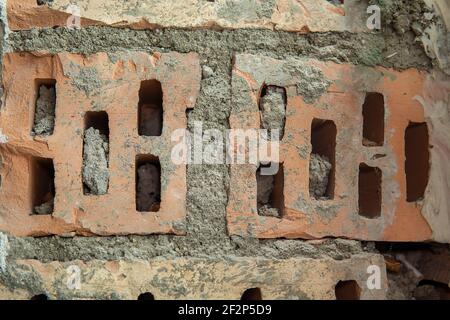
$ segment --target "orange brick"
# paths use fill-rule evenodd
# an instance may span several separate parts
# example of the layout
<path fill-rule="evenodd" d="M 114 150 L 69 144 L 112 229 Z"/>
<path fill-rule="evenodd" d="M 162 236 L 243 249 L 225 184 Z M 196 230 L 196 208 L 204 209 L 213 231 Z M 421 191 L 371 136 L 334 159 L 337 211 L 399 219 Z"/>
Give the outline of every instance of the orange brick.
<path fill-rule="evenodd" d="M 0 118 L 0 126 L 7 143 L 0 144 L 3 165 L 1 170 L 2 186 L 0 193 L 0 229 L 18 236 L 76 233 L 86 235 L 93 235 L 171 233 L 184 234 L 183 226 L 186 213 L 186 166 L 173 164 L 170 158 L 171 146 L 171 131 L 186 127 L 185 108 L 193 108 L 199 91 L 201 69 L 196 54 L 165 53 L 152 55 L 140 52 L 109 56 L 105 53 L 86 56 L 64 53 L 54 55 L 35 53 L 11 53 L 4 56 L 3 79 L 5 99 Z M 82 176 L 84 117 L 87 111 L 106 111 L 109 119 L 109 186 L 107 195 L 83 195 Z M 136 156 L 143 154 L 158 157 L 161 165 L 161 206 L 158 212 L 137 212 L 135 202 L 135 170 Z M 137 120 L 139 92 L 141 80 L 157 79 L 161 84 L 163 95 L 163 128 L 161 136 L 139 136 Z M 32 215 L 33 190 L 31 183 L 32 157 L 53 159 L 55 174 L 55 207 L 52 215 Z M 56 79 L 56 119 L 54 133 L 47 137 L 30 136 L 37 94 L 37 79 Z"/>

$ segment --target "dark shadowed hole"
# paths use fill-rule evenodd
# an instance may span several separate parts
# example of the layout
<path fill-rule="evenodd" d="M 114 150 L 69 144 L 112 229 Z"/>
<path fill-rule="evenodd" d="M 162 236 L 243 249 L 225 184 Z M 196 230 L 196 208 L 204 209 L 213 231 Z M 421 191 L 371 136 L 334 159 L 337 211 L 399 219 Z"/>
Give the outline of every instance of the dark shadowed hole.
<path fill-rule="evenodd" d="M 185 112 L 186 117 L 187 121 L 188 123 L 189 121 L 189 117 L 191 116 L 193 109 L 186 109 Z"/>
<path fill-rule="evenodd" d="M 135 172 L 136 190 L 136 210 L 140 212 L 155 212 L 159 211 L 161 199 L 161 168 L 159 158 L 151 155 L 137 155 L 136 158 Z"/>
<path fill-rule="evenodd" d="M 57 83 L 56 79 L 46 78 L 38 78 L 36 79 L 35 80 L 35 88 L 37 93 L 38 93 L 39 87 L 44 86 L 49 89 L 51 88 L 55 88 Z"/>
<path fill-rule="evenodd" d="M 261 289 L 259 288 L 252 288 L 245 290 L 241 297 L 241 300 L 262 300 L 262 296 Z"/>
<path fill-rule="evenodd" d="M 109 142 L 109 132 L 110 134 L 109 125 L 109 117 L 107 112 L 103 111 L 89 111 L 85 113 L 84 120 L 84 129 L 85 131 L 91 128 L 98 130 L 100 134 L 104 136 L 104 141 Z M 90 195 L 95 194 L 94 190 L 93 192 L 83 181 L 83 195 Z M 105 153 L 106 158 L 109 158 L 109 155 L 110 145 Z M 83 156 L 85 151 L 86 140 L 84 141 L 83 146 Z M 87 158 L 83 157 L 83 164 L 86 159 Z M 84 135 L 84 140 L 85 138 L 86 132 Z M 99 148 L 101 146 L 96 146 Z"/>
<path fill-rule="evenodd" d="M 336 126 L 333 121 L 329 120 L 317 119 L 313 119 L 311 127 L 311 136 L 312 154 L 317 154 L 321 156 L 326 157 L 331 165 L 331 169 L 329 173 L 328 179 L 328 183 L 324 197 L 331 200 L 334 199 L 335 179 L 335 158 L 336 140 L 337 130 Z M 315 195 L 310 194 L 311 197 L 315 197 Z"/>
<path fill-rule="evenodd" d="M 379 168 L 375 167 L 371 167 L 365 164 L 360 164 L 359 170 L 358 191 L 358 195 L 359 215 L 372 219 L 380 217 L 381 213 L 382 205 L 382 172 Z"/>
<path fill-rule="evenodd" d="M 407 243 L 399 242 L 376 242 L 375 245 L 377 249 L 378 250 L 382 253 L 385 253 L 393 251 L 401 251 L 422 250 L 432 250 L 432 245 L 429 243 L 417 243 L 411 242 Z"/>
<path fill-rule="evenodd" d="M 407 202 L 414 202 L 423 198 L 428 183 L 429 171 L 429 138 L 427 124 L 425 123 L 417 123 L 411 122 L 405 132 L 405 155 L 406 159 L 405 164 L 405 170 L 407 186 Z"/>
<path fill-rule="evenodd" d="M 335 292 L 336 300 L 359 300 L 360 298 L 361 290 L 359 286 L 355 280 L 349 280 L 347 281 L 340 281 L 336 284 L 335 288 Z"/>
<path fill-rule="evenodd" d="M 30 300 L 48 300 L 48 298 L 46 294 L 37 294 L 39 295 L 35 295 L 30 298 Z"/>
<path fill-rule="evenodd" d="M 33 157 L 30 159 L 31 173 L 31 196 L 32 214 L 38 214 L 35 208 L 43 204 L 54 201 L 55 193 L 55 186 L 54 182 L 55 176 L 55 172 L 53 162 L 53 160 L 48 158 Z M 50 206 L 53 207 L 53 202 Z M 49 215 L 53 212 L 48 212 Z"/>
<path fill-rule="evenodd" d="M 138 114 L 138 134 L 145 136 L 160 136 L 162 132 L 163 122 L 163 94 L 161 84 L 158 80 L 146 80 L 141 82 L 139 93 Z"/>
<path fill-rule="evenodd" d="M 384 115 L 385 117 L 384 99 L 383 95 L 379 93 L 367 93 L 363 107 L 363 146 L 382 146 L 384 143 Z"/>
<path fill-rule="evenodd" d="M 146 293 L 143 293 L 138 296 L 138 300 L 155 300 L 154 296 L 153 294 L 149 292 L 144 292 Z"/>

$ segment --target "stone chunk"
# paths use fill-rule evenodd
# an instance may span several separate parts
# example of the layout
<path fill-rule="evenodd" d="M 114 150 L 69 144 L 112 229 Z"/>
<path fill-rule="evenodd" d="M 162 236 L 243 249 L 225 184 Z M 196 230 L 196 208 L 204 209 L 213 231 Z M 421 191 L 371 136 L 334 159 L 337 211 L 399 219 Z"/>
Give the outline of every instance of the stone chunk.
<path fill-rule="evenodd" d="M 271 134 L 272 130 L 279 130 L 279 139 L 283 138 L 286 116 L 286 96 L 285 89 L 280 87 L 272 86 L 268 86 L 266 89 L 265 95 L 261 97 L 260 105 L 262 125 L 263 128 L 268 130 L 268 139 L 271 140 Z"/>

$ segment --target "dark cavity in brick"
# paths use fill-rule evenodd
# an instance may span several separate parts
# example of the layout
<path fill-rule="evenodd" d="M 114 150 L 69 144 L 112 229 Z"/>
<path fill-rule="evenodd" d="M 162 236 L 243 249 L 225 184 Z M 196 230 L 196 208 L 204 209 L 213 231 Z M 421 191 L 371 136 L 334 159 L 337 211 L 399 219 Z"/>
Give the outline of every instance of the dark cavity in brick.
<path fill-rule="evenodd" d="M 367 93 L 363 107 L 363 146 L 382 146 L 384 143 L 384 115 L 385 117 L 384 99 L 383 95 L 379 93 Z"/>
<path fill-rule="evenodd" d="M 36 135 L 45 136 L 53 134 L 55 122 L 56 93 L 56 81 L 53 79 L 36 79 L 37 97 L 35 107 L 34 122 L 32 130 L 32 135 Z"/>
<path fill-rule="evenodd" d="M 30 300 L 49 300 L 47 295 L 45 294 L 37 294 L 39 295 L 35 295 L 30 298 Z"/>
<path fill-rule="evenodd" d="M 149 292 L 144 292 L 146 293 L 143 293 L 139 295 L 137 300 L 155 300 L 154 296 L 153 294 Z"/>
<path fill-rule="evenodd" d="M 361 289 L 355 280 L 348 280 L 346 281 L 340 281 L 336 284 L 335 288 L 335 292 L 336 300 L 360 300 Z"/>
<path fill-rule="evenodd" d="M 241 300 L 262 300 L 262 293 L 260 288 L 249 288 L 244 291 L 241 297 Z"/>
<path fill-rule="evenodd" d="M 139 155 L 136 159 L 136 210 L 139 212 L 155 212 L 159 211 L 161 199 L 161 170 L 160 163 L 158 158 L 150 155 Z"/>
<path fill-rule="evenodd" d="M 32 213 L 41 215 L 52 214 L 54 209 L 55 185 L 54 183 L 55 173 L 54 167 L 52 159 L 36 157 L 30 159 L 31 173 L 31 187 Z"/>

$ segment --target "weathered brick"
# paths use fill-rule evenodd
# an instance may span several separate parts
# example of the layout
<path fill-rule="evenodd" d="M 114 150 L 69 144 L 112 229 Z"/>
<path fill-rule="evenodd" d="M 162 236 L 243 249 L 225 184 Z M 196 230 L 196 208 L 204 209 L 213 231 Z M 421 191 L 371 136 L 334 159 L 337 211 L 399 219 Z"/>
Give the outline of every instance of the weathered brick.
<path fill-rule="evenodd" d="M 13 53 L 5 55 L 3 78 L 6 97 L 0 118 L 0 127 L 7 142 L 0 145 L 3 162 L 1 174 L 2 180 L 0 211 L 0 229 L 18 236 L 74 233 L 88 235 L 171 233 L 183 234 L 186 211 L 186 165 L 176 165 L 170 160 L 172 130 L 186 127 L 185 109 L 194 107 L 199 88 L 201 70 L 197 54 L 162 53 L 151 54 L 136 52 L 131 54 L 112 54 L 100 53 L 86 57 L 79 55 L 64 53 L 53 55 L 42 53 Z M 109 183 L 107 195 L 83 195 L 82 171 L 83 139 L 85 127 L 85 114 L 89 111 L 105 111 L 109 120 Z M 137 212 L 135 201 L 135 165 L 139 155 L 150 155 L 159 159 L 161 170 L 161 205 L 158 212 Z M 147 137 L 138 135 L 138 104 L 141 81 L 155 79 L 161 83 L 164 113 L 162 135 Z M 33 190 L 31 177 L 35 157 L 53 159 L 55 191 L 54 212 L 50 215 L 33 215 L 33 198 L 38 190 Z M 54 132 L 48 136 L 31 136 L 31 129 L 39 84 L 49 79 L 56 79 L 56 116 Z"/>
<path fill-rule="evenodd" d="M 426 73 L 411 69 L 401 72 L 388 69 L 359 67 L 350 65 L 299 59 L 278 60 L 258 55 L 237 54 L 233 69 L 233 109 L 230 118 L 230 127 L 242 129 L 260 128 L 260 118 L 258 104 L 261 89 L 265 84 L 286 88 L 287 97 L 285 136 L 280 143 L 280 161 L 283 165 L 284 175 L 284 210 L 282 218 L 259 216 L 257 210 L 255 164 L 232 165 L 228 208 L 228 229 L 231 234 L 264 238 L 298 238 L 345 237 L 366 240 L 405 241 L 423 241 L 433 239 L 435 233 L 449 241 L 449 232 L 438 226 L 437 221 L 448 219 L 448 212 L 443 212 L 441 217 L 432 217 L 428 210 L 433 210 L 431 206 L 422 210 L 422 204 L 434 201 L 433 195 L 426 191 L 423 199 L 407 200 L 407 181 L 405 161 L 405 132 L 410 124 L 427 122 L 420 96 L 426 96 L 430 105 L 440 100 L 447 89 L 431 89 L 433 82 Z M 336 127 L 334 198 L 327 200 L 317 200 L 309 196 L 309 163 L 312 150 L 311 127 L 314 119 L 332 120 Z M 381 212 L 371 218 L 358 214 L 358 173 L 361 163 L 378 170 L 381 175 Z M 380 146 L 363 139 L 363 106 L 366 94 L 371 92 L 380 93 L 384 99 L 384 138 Z M 413 165 L 409 173 L 411 181 L 427 182 L 428 172 L 428 137 L 420 133 L 408 141 L 415 147 L 424 142 L 422 153 L 412 156 L 413 159 L 423 157 L 422 168 Z M 371 190 L 362 188 L 362 192 L 372 192 L 371 201 L 375 196 L 376 188 Z M 321 133 L 320 142 L 328 139 L 326 133 Z M 325 148 L 334 142 L 330 142 L 321 147 Z M 371 113 L 371 121 L 377 117 Z M 369 177 L 369 182 L 377 181 Z M 274 160 L 270 158 L 260 160 Z"/>

